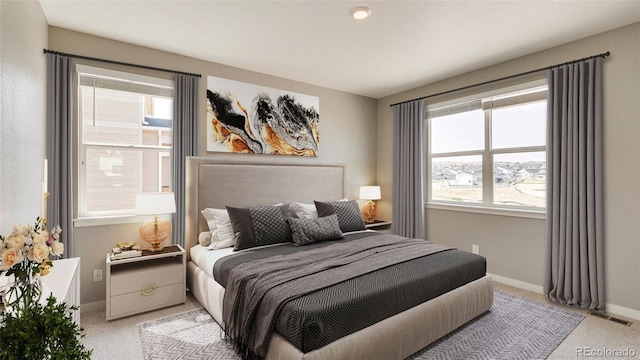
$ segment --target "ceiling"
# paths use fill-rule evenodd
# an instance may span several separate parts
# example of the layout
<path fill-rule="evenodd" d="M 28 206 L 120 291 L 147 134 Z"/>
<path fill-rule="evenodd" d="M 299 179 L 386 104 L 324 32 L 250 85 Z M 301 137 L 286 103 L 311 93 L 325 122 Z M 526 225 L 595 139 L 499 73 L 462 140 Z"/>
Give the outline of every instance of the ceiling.
<path fill-rule="evenodd" d="M 51 25 L 276 76 L 375 98 L 379 98 L 609 30 L 640 21 L 640 1 L 360 1 L 210 1 L 160 1 L 40 0 L 47 22 Z M 349 16 L 350 9 L 362 5 L 372 8 L 371 16 L 363 21 L 356 21 Z"/>

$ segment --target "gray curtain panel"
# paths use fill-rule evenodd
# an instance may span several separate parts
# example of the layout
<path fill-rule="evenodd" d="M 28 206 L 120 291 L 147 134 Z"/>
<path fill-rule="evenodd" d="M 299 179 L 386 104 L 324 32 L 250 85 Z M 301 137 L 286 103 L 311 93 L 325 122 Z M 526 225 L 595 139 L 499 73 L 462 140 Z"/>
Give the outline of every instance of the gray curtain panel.
<path fill-rule="evenodd" d="M 424 206 L 425 202 L 424 180 L 425 148 L 425 106 L 424 99 L 393 105 L 394 123 L 393 142 L 393 233 L 401 236 L 424 239 L 426 235 Z"/>
<path fill-rule="evenodd" d="M 547 260 L 544 288 L 549 299 L 560 303 L 598 310 L 605 310 L 603 214 L 602 116 L 602 58 L 595 58 L 582 62 L 556 67 L 548 71 L 549 97 L 548 101 L 547 206 Z"/>
<path fill-rule="evenodd" d="M 62 257 L 74 257 L 73 230 L 73 205 L 72 148 L 73 110 L 72 106 L 73 82 L 73 60 L 65 56 L 47 53 L 47 131 L 48 186 L 49 196 L 47 206 L 47 223 L 49 228 L 58 225 L 62 227 L 61 241 L 66 249 Z"/>
<path fill-rule="evenodd" d="M 195 156 L 197 153 L 197 132 L 199 77 L 190 75 L 180 74 L 176 74 L 174 79 L 175 83 L 174 101 L 173 137 L 172 160 L 173 174 L 172 185 L 176 201 L 176 212 L 172 218 L 174 243 L 179 244 L 184 247 L 185 244 L 186 214 L 185 202 L 186 198 L 186 156 Z"/>

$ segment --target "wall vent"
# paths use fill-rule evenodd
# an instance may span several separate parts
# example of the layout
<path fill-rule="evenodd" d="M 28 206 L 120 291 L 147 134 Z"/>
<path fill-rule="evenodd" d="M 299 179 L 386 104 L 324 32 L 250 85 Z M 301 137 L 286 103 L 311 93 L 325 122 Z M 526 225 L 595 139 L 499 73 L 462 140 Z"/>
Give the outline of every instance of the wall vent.
<path fill-rule="evenodd" d="M 632 322 L 611 316 L 604 313 L 596 312 L 591 311 L 590 314 L 594 316 L 620 324 L 631 327 L 632 323 Z"/>

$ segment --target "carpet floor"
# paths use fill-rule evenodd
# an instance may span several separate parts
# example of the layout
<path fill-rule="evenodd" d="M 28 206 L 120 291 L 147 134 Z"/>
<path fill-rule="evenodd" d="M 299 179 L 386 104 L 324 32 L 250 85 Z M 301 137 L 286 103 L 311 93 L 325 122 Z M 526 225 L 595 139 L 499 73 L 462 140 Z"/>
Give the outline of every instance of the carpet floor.
<path fill-rule="evenodd" d="M 412 360 L 443 359 L 545 359 L 584 318 L 584 315 L 503 292 L 495 289 L 494 303 L 491 310 L 408 358 Z M 231 346 L 224 341 L 222 330 L 204 309 L 198 309 L 138 324 L 138 330 L 145 360 L 176 359 L 238 360 Z"/>
<path fill-rule="evenodd" d="M 489 311 L 480 316 L 408 358 L 421 360 L 434 359 L 546 359 L 553 351 L 586 316 L 556 307 L 506 293 L 495 289 L 493 306 Z"/>

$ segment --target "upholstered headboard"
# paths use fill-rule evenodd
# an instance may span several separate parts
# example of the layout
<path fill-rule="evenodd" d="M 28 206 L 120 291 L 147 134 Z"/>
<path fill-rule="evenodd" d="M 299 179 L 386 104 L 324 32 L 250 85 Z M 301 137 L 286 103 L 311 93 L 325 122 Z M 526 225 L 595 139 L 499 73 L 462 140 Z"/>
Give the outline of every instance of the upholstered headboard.
<path fill-rule="evenodd" d="M 346 164 L 321 162 L 314 158 L 280 157 L 262 155 L 256 156 L 232 155 L 218 155 L 203 157 L 189 157 L 187 161 L 186 208 L 186 236 L 185 243 L 187 250 L 198 243 L 198 234 L 209 229 L 200 211 L 205 208 L 225 208 L 225 206 L 244 207 L 266 205 L 273 205 L 278 203 L 299 202 L 311 203 L 315 200 L 330 201 L 344 198 L 346 193 Z"/>

